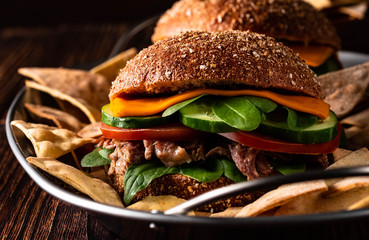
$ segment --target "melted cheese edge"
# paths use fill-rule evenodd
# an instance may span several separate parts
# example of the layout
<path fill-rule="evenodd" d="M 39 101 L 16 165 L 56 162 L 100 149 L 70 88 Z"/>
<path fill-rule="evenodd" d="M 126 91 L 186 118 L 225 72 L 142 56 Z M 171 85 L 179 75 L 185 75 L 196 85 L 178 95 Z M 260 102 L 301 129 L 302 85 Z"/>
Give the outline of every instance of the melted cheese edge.
<path fill-rule="evenodd" d="M 329 115 L 329 104 L 320 99 L 306 96 L 288 95 L 284 95 L 266 90 L 253 90 L 249 89 L 243 90 L 229 90 L 207 89 L 196 89 L 167 97 L 135 99 L 126 99 L 118 97 L 111 100 L 110 108 L 114 117 L 144 116 L 154 115 L 160 113 L 169 107 L 175 104 L 200 95 L 205 94 L 221 96 L 234 96 L 247 95 L 267 98 L 279 104 L 290 108 L 299 111 L 311 114 L 323 119 L 326 119 Z"/>

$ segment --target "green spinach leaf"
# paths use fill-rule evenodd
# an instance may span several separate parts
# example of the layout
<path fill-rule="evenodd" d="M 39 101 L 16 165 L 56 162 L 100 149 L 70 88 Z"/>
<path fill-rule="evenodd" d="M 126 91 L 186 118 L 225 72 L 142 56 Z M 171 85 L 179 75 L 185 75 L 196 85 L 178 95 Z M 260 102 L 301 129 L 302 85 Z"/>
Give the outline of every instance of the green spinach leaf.
<path fill-rule="evenodd" d="M 264 113 L 269 113 L 273 111 L 277 108 L 278 104 L 277 104 L 271 100 L 265 98 L 252 96 L 244 96 L 243 98 L 247 99 L 248 100 Z"/>
<path fill-rule="evenodd" d="M 199 162 L 193 162 L 189 164 L 183 164 L 180 168 L 181 173 L 184 175 L 194 179 L 200 182 L 211 182 L 216 180 L 221 176 L 223 175 L 224 169 L 222 162 L 217 159 L 209 159 L 203 162 L 197 161 Z"/>
<path fill-rule="evenodd" d="M 236 166 L 234 162 L 230 160 L 226 159 L 220 159 L 221 163 L 222 162 L 224 169 L 224 176 L 234 181 L 235 182 L 239 182 L 246 181 L 247 179 L 247 177 L 242 174 Z"/>
<path fill-rule="evenodd" d="M 295 173 L 301 173 L 305 171 L 306 167 L 304 163 L 302 162 L 297 161 L 293 162 L 274 161 L 271 161 L 271 163 L 275 169 L 284 175 L 287 175 Z"/>
<path fill-rule="evenodd" d="M 166 117 L 171 115 L 173 114 L 182 108 L 193 102 L 206 95 L 208 94 L 202 94 L 202 95 L 186 100 L 178 103 L 168 108 L 163 112 L 162 117 Z"/>
<path fill-rule="evenodd" d="M 125 175 L 123 184 L 124 188 L 124 202 L 127 206 L 130 203 L 134 195 L 141 190 L 147 187 L 153 180 L 162 176 L 166 174 L 174 174 L 179 172 L 179 169 L 175 167 L 168 167 L 164 166 L 161 162 L 157 161 L 150 161 L 152 162 L 141 164 L 131 165 L 127 170 Z"/>
<path fill-rule="evenodd" d="M 260 110 L 253 104 L 248 100 L 242 97 L 232 97 L 230 98 L 220 98 L 213 101 L 211 107 L 214 114 L 224 122 L 229 125 L 235 128 L 246 131 L 250 131 L 256 129 L 259 125 L 262 119 Z"/>
<path fill-rule="evenodd" d="M 296 111 L 286 107 L 282 107 L 287 110 L 288 113 L 287 122 L 289 129 L 298 131 L 299 130 L 304 129 L 313 125 L 317 122 L 317 117 L 313 115 Z"/>
<path fill-rule="evenodd" d="M 81 166 L 84 167 L 92 167 L 103 166 L 111 163 L 111 161 L 109 158 L 109 154 L 111 154 L 114 150 L 115 149 L 96 148 L 95 150 L 84 156 L 84 157 L 81 161 Z"/>

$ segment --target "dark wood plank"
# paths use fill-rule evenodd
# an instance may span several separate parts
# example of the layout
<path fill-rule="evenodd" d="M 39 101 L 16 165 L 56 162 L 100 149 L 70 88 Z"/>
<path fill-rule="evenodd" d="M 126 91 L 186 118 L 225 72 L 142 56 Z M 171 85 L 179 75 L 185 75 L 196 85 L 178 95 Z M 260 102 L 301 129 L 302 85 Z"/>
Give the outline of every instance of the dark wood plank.
<path fill-rule="evenodd" d="M 113 239 L 117 237 L 97 221 L 88 217 L 88 212 L 59 200 L 48 194 L 36 185 L 29 177 L 15 158 L 7 142 L 5 134 L 5 125 L 6 110 L 16 94 L 24 84 L 24 78 L 17 74 L 17 68 L 22 67 L 34 66 L 41 67 L 68 67 L 91 66 L 107 58 L 119 37 L 128 29 L 126 24 L 115 23 L 111 24 L 63 25 L 34 27 L 29 28 L 21 27 L 9 28 L 0 30 L 0 46 L 7 46 L 0 49 L 0 88 L 2 92 L 0 96 L 0 110 L 1 114 L 0 129 L 0 236 L 13 239 L 90 239 L 88 235 L 97 237 L 102 236 L 106 239 Z"/>

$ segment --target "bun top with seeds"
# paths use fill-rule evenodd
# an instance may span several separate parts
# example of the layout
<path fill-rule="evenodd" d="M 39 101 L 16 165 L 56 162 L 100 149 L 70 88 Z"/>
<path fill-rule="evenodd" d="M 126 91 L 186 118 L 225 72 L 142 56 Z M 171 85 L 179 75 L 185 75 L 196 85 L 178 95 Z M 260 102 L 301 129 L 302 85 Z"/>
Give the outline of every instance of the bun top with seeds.
<path fill-rule="evenodd" d="M 266 88 L 277 91 L 322 98 L 322 92 L 315 75 L 309 68 L 292 50 L 273 38 L 260 34 L 247 31 L 234 31 L 214 32 L 193 31 L 164 39 L 143 50 L 124 67 L 112 85 L 109 97 L 113 99 L 117 97 L 138 97 L 162 94 L 175 94 L 179 92 L 201 88 L 229 89 L 252 88 L 262 89 Z"/>
<path fill-rule="evenodd" d="M 157 41 L 166 37 L 190 30 L 220 31 L 229 30 L 250 30 L 255 32 L 262 33 L 275 38 L 303 42 L 306 44 L 321 44 L 330 46 L 336 49 L 340 49 L 340 40 L 336 33 L 335 29 L 328 19 L 320 12 L 308 3 L 301 0 L 273 0 L 269 1 L 263 0 L 182 0 L 175 3 L 172 8 L 165 12 L 158 22 L 152 37 L 152 41 Z"/>

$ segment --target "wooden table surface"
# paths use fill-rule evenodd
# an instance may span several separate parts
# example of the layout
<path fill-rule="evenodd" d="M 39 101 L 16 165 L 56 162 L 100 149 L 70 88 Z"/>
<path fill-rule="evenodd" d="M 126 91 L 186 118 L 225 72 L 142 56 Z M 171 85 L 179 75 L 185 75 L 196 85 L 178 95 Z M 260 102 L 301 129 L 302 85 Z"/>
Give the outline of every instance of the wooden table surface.
<path fill-rule="evenodd" d="M 33 182 L 17 161 L 10 148 L 6 138 L 5 129 L 5 121 L 7 110 L 16 93 L 24 86 L 24 78 L 17 74 L 17 68 L 33 66 L 42 67 L 71 67 L 98 62 L 107 58 L 120 36 L 126 32 L 130 24 L 124 21 L 111 23 L 86 23 L 70 24 L 40 25 L 29 27 L 21 27 L 13 26 L 0 29 L 0 111 L 1 115 L 0 128 L 0 238 L 19 239 L 115 239 L 120 238 L 117 234 L 110 231 L 95 218 L 82 209 L 61 201 L 45 192 Z M 368 16 L 364 22 L 337 22 L 337 28 L 343 42 L 343 50 L 355 51 L 369 53 L 369 25 Z M 339 239 L 344 236 L 351 231 L 355 231 L 354 237 L 369 237 L 369 217 L 352 227 L 349 223 L 342 227 L 347 228 L 344 235 L 334 229 L 331 235 L 324 236 L 333 239 Z"/>

